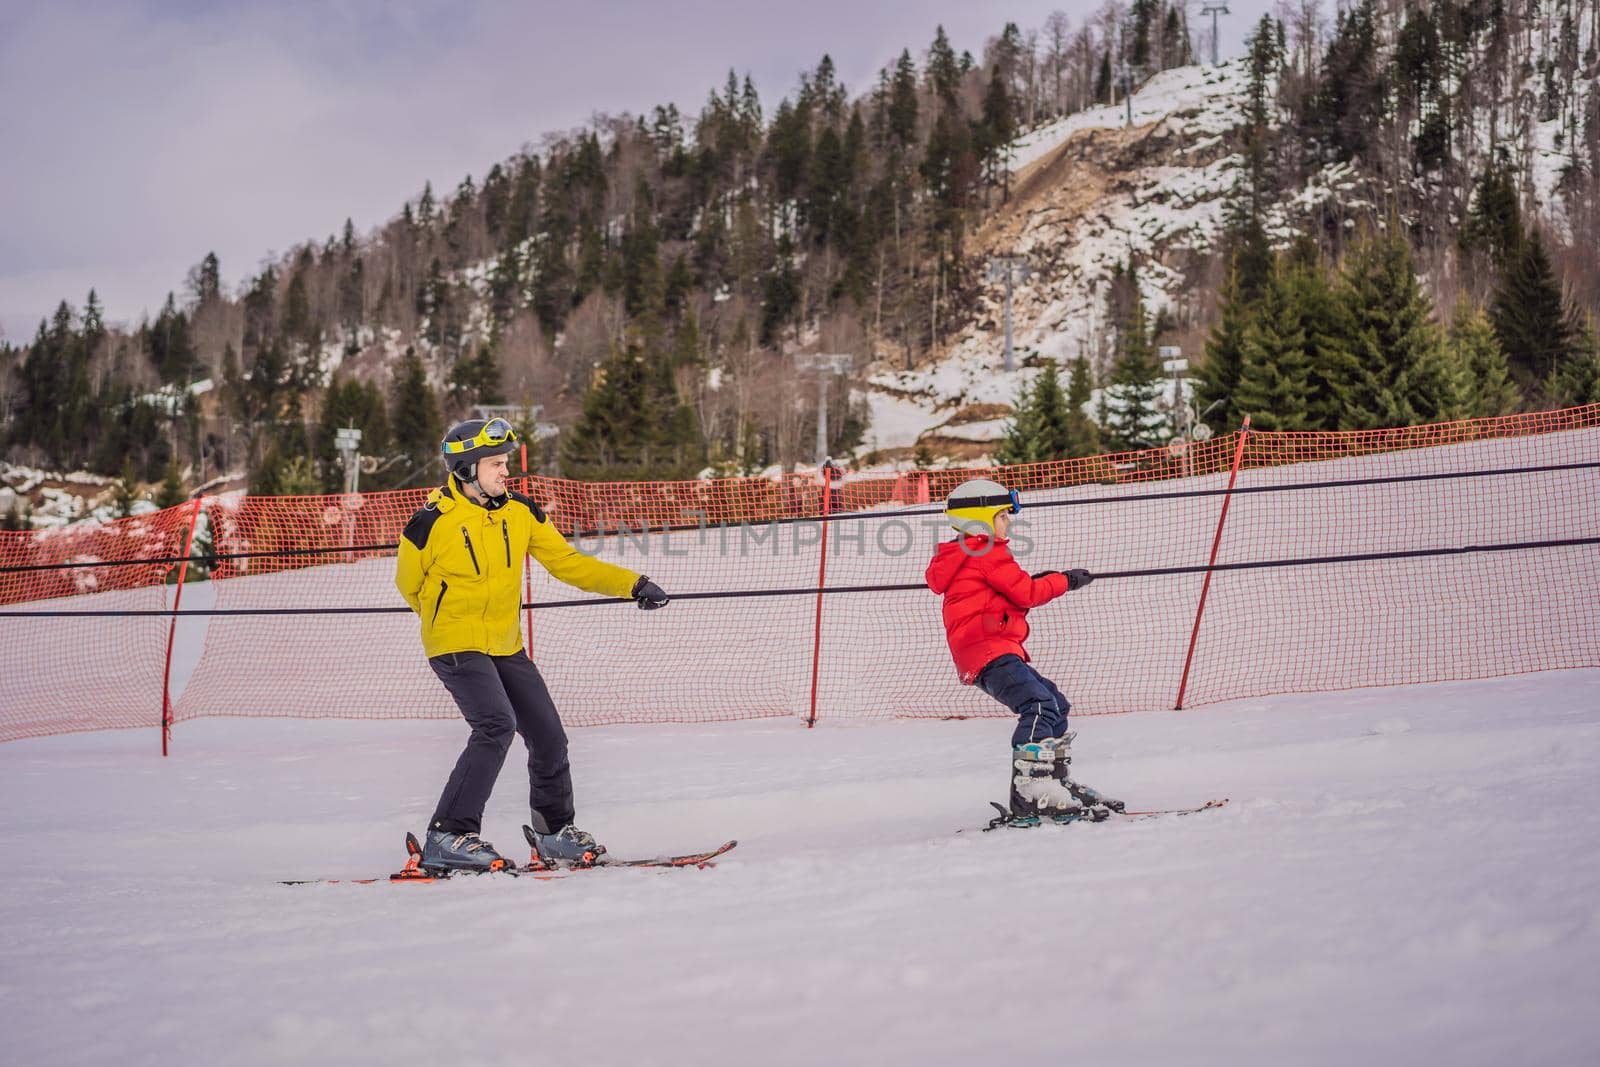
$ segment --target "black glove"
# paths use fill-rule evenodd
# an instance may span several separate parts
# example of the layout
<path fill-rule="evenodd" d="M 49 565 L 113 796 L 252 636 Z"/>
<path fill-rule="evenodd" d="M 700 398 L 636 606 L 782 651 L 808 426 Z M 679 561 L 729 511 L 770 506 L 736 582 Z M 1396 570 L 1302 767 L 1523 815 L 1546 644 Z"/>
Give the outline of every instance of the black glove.
<path fill-rule="evenodd" d="M 646 577 L 641 575 L 630 594 L 634 599 L 640 609 L 651 610 L 664 606 L 669 602 L 669 597 L 662 589 Z"/>
<path fill-rule="evenodd" d="M 1068 589 L 1074 591 L 1082 588 L 1093 582 L 1093 576 L 1087 569 L 1070 569 L 1066 573 L 1068 584 Z"/>
<path fill-rule="evenodd" d="M 1031 579 L 1036 581 L 1055 574 L 1063 573 L 1055 570 L 1043 570 L 1045 571 L 1036 572 L 1031 575 Z"/>

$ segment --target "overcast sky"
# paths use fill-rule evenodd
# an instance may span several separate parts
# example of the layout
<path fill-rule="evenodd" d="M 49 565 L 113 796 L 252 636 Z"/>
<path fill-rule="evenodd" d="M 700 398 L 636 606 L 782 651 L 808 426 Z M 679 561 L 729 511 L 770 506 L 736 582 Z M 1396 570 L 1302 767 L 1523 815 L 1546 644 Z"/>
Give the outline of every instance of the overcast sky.
<path fill-rule="evenodd" d="M 1080 20 L 1100 5 L 1072 0 L 924 0 L 920 3 L 843 0 L 503 3 L 342 0 L 322 4 L 114 0 L 92 3 L 0 1 L 0 338 L 23 344 L 63 297 L 78 307 L 95 286 L 113 321 L 135 321 L 181 285 L 188 268 L 214 249 L 231 287 L 276 252 L 339 230 L 348 215 L 363 233 L 393 215 L 428 180 L 445 192 L 549 131 L 573 128 L 597 111 L 638 113 L 670 100 L 693 115 L 731 66 L 754 77 L 767 115 L 826 51 L 853 96 L 872 86 L 878 70 L 908 46 L 919 61 L 941 22 L 958 50 L 980 51 L 1008 20 L 1034 30 L 1057 8 Z M 1220 37 L 1224 54 L 1239 52 L 1246 31 L 1272 0 L 1233 0 Z"/>

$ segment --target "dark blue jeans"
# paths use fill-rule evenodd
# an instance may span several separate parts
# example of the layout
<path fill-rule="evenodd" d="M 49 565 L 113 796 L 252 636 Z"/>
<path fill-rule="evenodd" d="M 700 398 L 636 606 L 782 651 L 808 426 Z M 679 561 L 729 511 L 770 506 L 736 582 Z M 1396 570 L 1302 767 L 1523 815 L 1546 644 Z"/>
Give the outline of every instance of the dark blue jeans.
<path fill-rule="evenodd" d="M 1056 686 L 1016 655 L 1008 654 L 997 659 L 985 667 L 978 675 L 975 685 L 1019 715 L 1019 721 L 1012 738 L 1013 747 L 1035 741 L 1062 736 L 1066 731 L 1070 703 Z"/>
<path fill-rule="evenodd" d="M 429 827 L 455 833 L 480 831 L 482 814 L 514 737 L 520 733 L 528 751 L 531 810 L 538 812 L 552 830 L 566 826 L 573 818 L 573 790 L 565 731 L 545 684 L 535 665 L 523 654 L 493 657 L 474 651 L 436 656 L 428 662 L 456 702 L 472 732 L 450 776 Z"/>

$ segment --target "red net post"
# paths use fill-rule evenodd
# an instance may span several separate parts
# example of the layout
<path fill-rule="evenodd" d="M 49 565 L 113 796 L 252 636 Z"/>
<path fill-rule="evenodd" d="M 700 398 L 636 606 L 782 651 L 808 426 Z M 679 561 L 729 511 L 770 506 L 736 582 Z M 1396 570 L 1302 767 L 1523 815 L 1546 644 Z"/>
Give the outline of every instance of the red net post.
<path fill-rule="evenodd" d="M 824 590 L 826 585 L 828 526 L 827 518 L 830 508 L 833 468 L 830 461 L 821 467 L 820 543 L 818 581 L 815 610 L 810 703 L 807 724 L 808 728 L 814 727 L 817 716 L 818 683 L 820 674 L 820 652 Z"/>
<path fill-rule="evenodd" d="M 526 624 L 525 653 L 529 659 L 533 660 L 533 613 L 531 605 L 532 593 L 532 576 L 527 570 L 528 562 L 524 559 L 524 594 L 523 601 Z M 520 447 L 520 462 L 525 490 L 532 487 L 528 484 L 527 470 L 527 446 L 525 440 Z"/>
<path fill-rule="evenodd" d="M 1243 422 L 1233 460 L 1227 490 L 1224 496 L 1197 607 L 1174 709 L 1182 710 L 1195 648 L 1199 633 L 1208 594 L 1240 464 L 1250 432 L 1250 418 L 1247 414 Z"/>
<path fill-rule="evenodd" d="M 176 587 L 173 600 L 173 613 L 169 627 L 163 677 L 162 710 L 161 726 L 162 732 L 162 753 L 164 757 L 168 755 L 172 718 L 172 706 L 170 690 L 173 651 L 182 596 L 194 537 L 202 505 L 203 498 L 196 498 L 190 509 L 188 527 L 184 537 Z"/>

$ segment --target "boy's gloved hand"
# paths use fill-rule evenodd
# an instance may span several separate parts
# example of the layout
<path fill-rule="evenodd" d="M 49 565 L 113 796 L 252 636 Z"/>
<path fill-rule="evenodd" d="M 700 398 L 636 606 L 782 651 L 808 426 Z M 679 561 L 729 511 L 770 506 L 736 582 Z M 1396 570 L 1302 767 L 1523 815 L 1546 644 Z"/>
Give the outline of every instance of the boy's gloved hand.
<path fill-rule="evenodd" d="M 641 575 L 634 587 L 631 594 L 640 609 L 651 610 L 664 606 L 669 602 L 669 597 L 662 589 L 646 577 Z"/>
<path fill-rule="evenodd" d="M 1088 570 L 1079 568 L 1070 570 L 1066 572 L 1069 590 L 1074 591 L 1080 589 L 1093 581 L 1093 576 Z"/>

